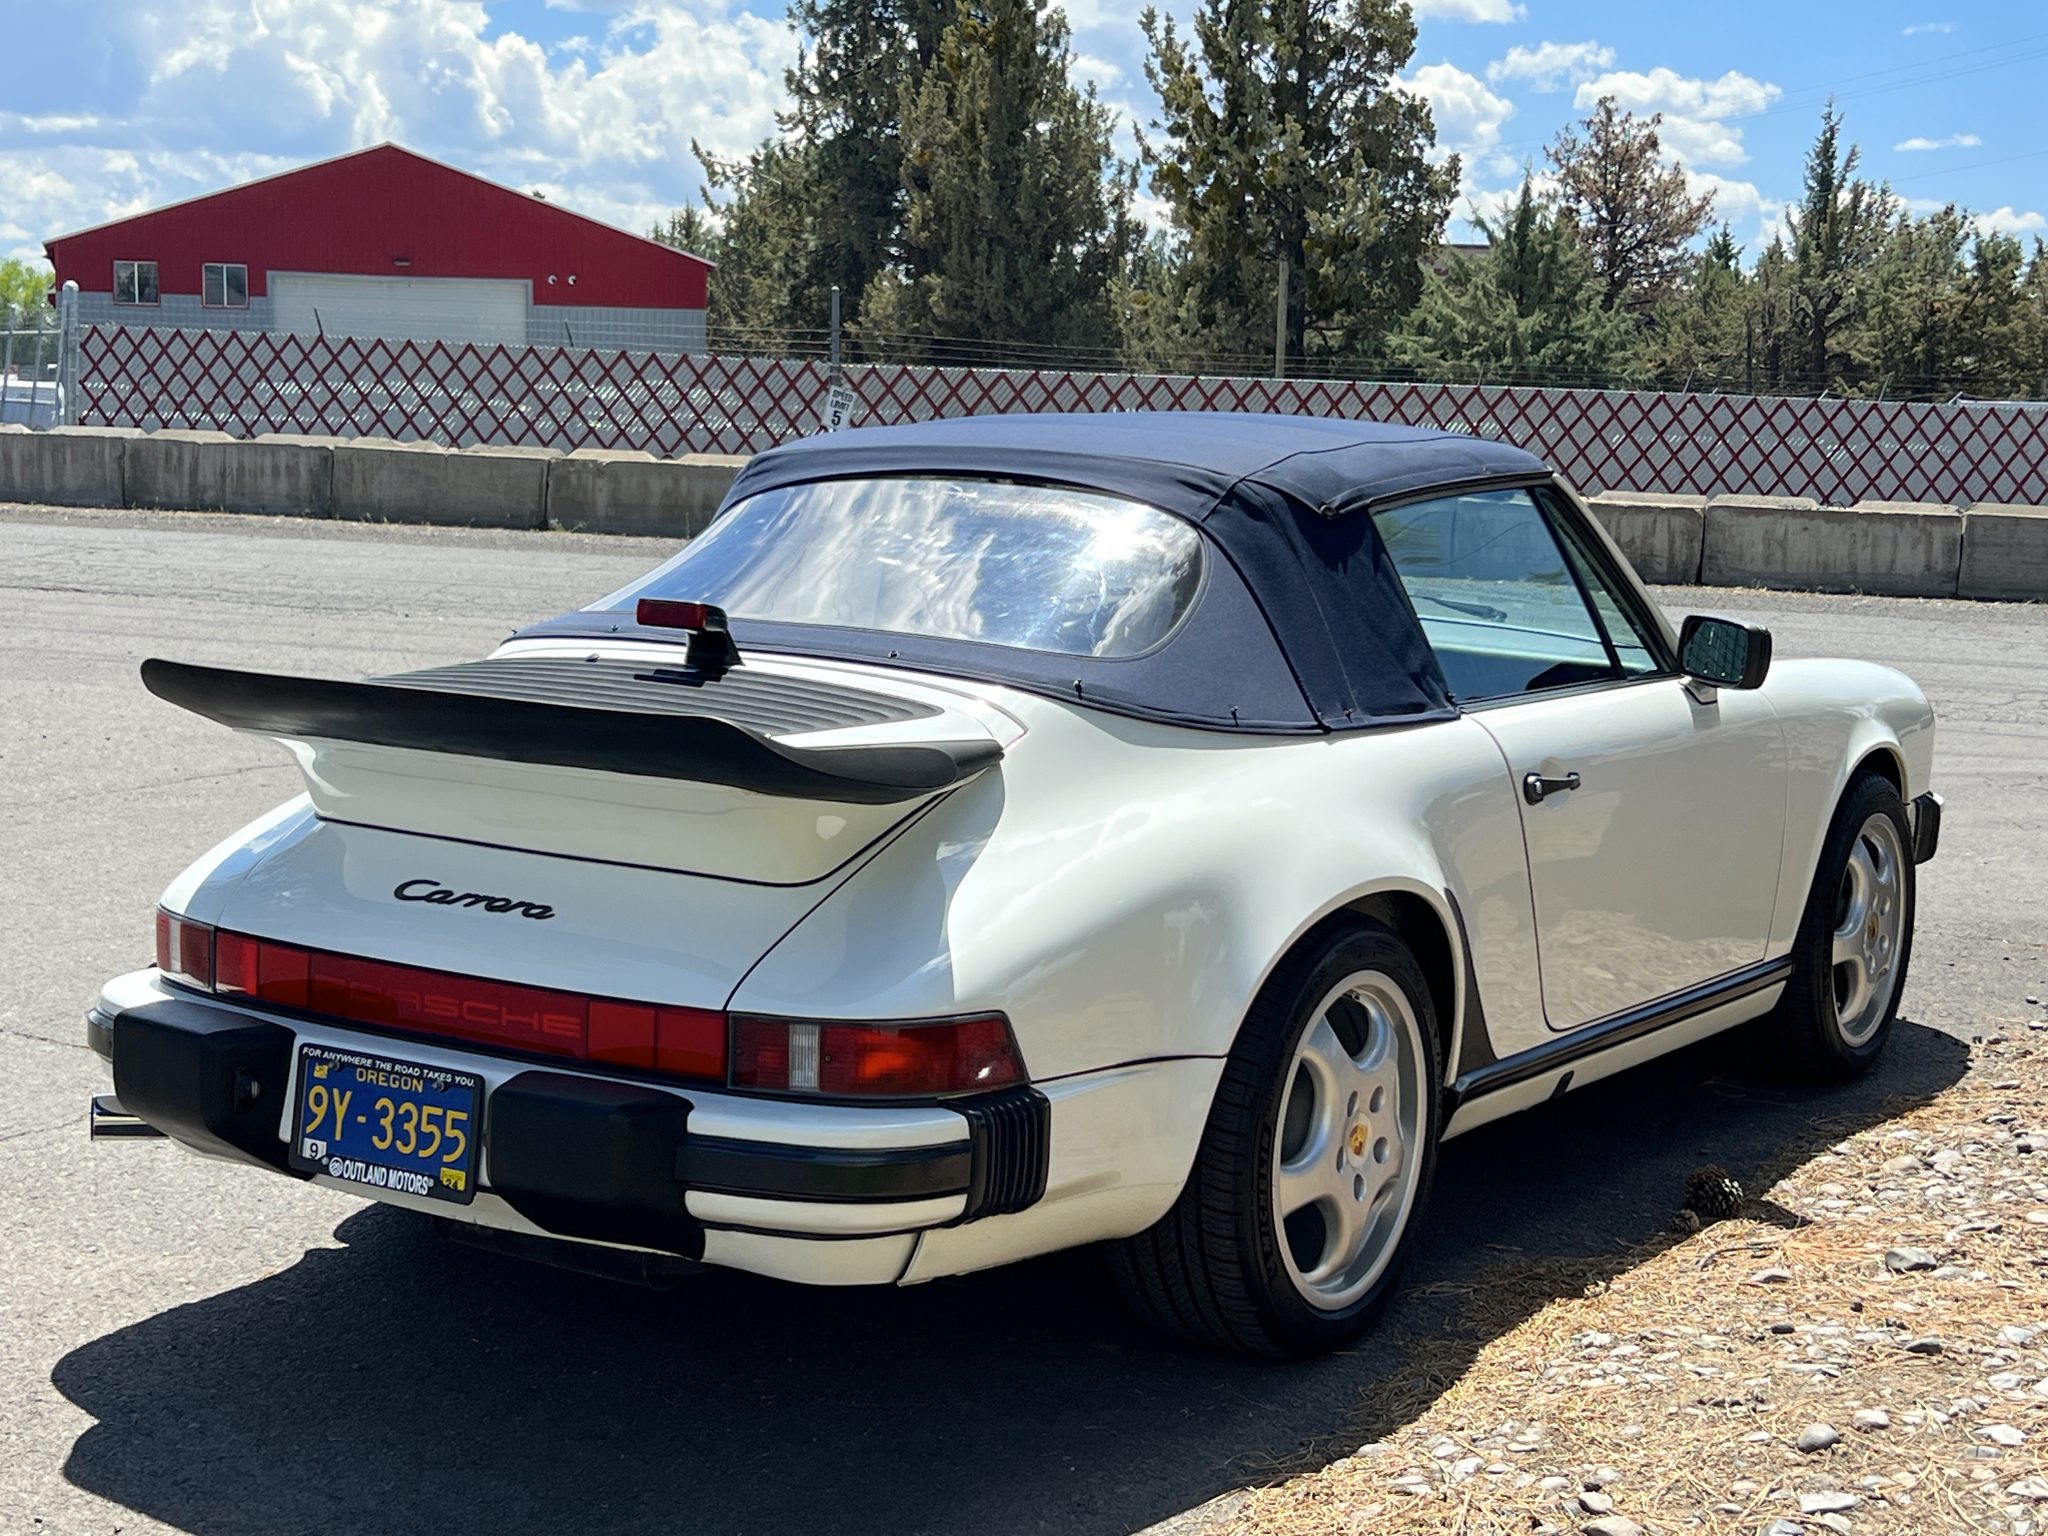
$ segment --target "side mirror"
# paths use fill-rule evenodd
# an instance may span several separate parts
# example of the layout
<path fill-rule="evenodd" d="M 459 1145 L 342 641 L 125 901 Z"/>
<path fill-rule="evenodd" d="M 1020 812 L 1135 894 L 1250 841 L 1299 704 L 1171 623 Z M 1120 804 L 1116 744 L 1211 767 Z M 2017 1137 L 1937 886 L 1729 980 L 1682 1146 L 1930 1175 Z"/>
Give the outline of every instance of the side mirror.
<path fill-rule="evenodd" d="M 1719 617 L 1689 615 L 1682 623 L 1679 650 L 1680 667 L 1688 676 L 1703 682 L 1736 689 L 1755 689 L 1763 683 L 1772 658 L 1773 644 L 1769 629 Z"/>

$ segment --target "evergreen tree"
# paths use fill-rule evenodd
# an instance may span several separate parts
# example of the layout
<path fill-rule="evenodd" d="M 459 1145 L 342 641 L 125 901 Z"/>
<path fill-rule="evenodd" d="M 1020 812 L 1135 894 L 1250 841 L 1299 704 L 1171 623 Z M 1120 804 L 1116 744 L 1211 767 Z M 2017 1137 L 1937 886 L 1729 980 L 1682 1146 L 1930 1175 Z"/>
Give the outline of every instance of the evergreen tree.
<path fill-rule="evenodd" d="M 710 282 L 709 326 L 764 334 L 763 343 L 783 343 L 790 332 L 820 332 L 829 320 L 829 288 L 820 254 L 821 235 L 817 201 L 818 173 L 813 153 L 786 141 L 768 141 L 743 159 L 719 159 L 692 145 L 708 175 L 707 195 L 717 205 L 719 269 Z"/>
<path fill-rule="evenodd" d="M 1859 333 L 1852 348 L 1870 379 L 1872 392 L 1895 398 L 1928 398 L 1940 390 L 1944 374 L 1949 372 L 1970 231 L 1965 217 L 1952 205 L 1923 219 L 1901 213 L 1873 258 L 1858 295 Z"/>
<path fill-rule="evenodd" d="M 1662 115 L 1641 119 L 1618 109 L 1614 97 L 1603 97 L 1581 125 L 1566 128 L 1546 153 L 1559 181 L 1562 201 L 1602 281 L 1604 306 L 1644 311 L 1670 297 L 1689 264 L 1688 245 L 1706 228 L 1713 208 L 1713 195 L 1690 196 L 1681 167 L 1663 165 L 1657 128 Z"/>
<path fill-rule="evenodd" d="M 1486 255 L 1453 257 L 1427 279 L 1422 299 L 1388 343 L 1391 356 L 1430 378 L 1466 382 L 1539 382 L 1608 383 L 1627 369 L 1633 328 L 1627 318 L 1602 305 L 1602 282 L 1576 236 L 1570 216 L 1539 198 L 1527 176 L 1513 207 L 1497 224 L 1475 219 L 1492 246 Z"/>
<path fill-rule="evenodd" d="M 857 319 L 859 302 L 873 279 L 899 259 L 904 207 L 902 116 L 906 91 L 914 97 L 954 15 L 954 0 L 792 0 L 789 20 L 805 42 L 799 61 L 786 78 L 793 104 L 784 121 L 791 154 L 801 145 L 816 229 L 799 304 L 814 304 L 836 284 L 841 290 L 846 319 Z"/>
<path fill-rule="evenodd" d="M 1853 357 L 1847 345 L 1866 291 L 1864 279 L 1880 252 L 1896 203 L 1889 189 L 1858 178 L 1859 147 L 1841 147 L 1839 116 L 1831 103 L 1824 113 L 1821 131 L 1808 155 L 1802 199 L 1786 215 L 1791 238 L 1791 341 L 1805 385 L 1822 388 L 1838 388 Z"/>
<path fill-rule="evenodd" d="M 1661 387 L 1682 389 L 1739 383 L 1747 296 L 1740 249 L 1726 223 L 1718 228 L 1698 257 L 1689 258 L 1680 282 L 1651 312 L 1644 338 L 1644 360 Z"/>
<path fill-rule="evenodd" d="M 722 232 L 706 207 L 695 205 L 688 205 L 672 211 L 668 218 L 655 224 L 648 232 L 648 239 L 714 262 L 719 260 Z"/>
<path fill-rule="evenodd" d="M 1110 111 L 1072 84 L 1068 24 L 1048 0 L 961 0 L 919 87 L 904 87 L 901 138 L 905 207 L 898 264 L 872 278 L 863 306 L 864 327 L 974 342 L 1025 342 L 1098 352 L 1113 340 L 1112 285 L 1136 234 L 1128 212 L 1129 186 L 1113 162 Z M 966 355 L 941 347 L 935 359 Z"/>
<path fill-rule="evenodd" d="M 1457 161 L 1431 165 L 1434 127 L 1425 100 L 1396 83 L 1414 50 L 1415 26 L 1405 0 L 1200 0 L 1189 40 L 1151 8 L 1141 18 L 1151 50 L 1146 72 L 1160 99 L 1160 143 L 1143 146 L 1153 185 L 1185 238 L 1190 269 L 1190 341 L 1205 351 L 1259 355 L 1272 346 L 1278 263 L 1290 273 L 1284 335 L 1289 356 L 1301 357 L 1313 338 L 1319 351 L 1366 352 L 1416 302 L 1457 181 Z"/>

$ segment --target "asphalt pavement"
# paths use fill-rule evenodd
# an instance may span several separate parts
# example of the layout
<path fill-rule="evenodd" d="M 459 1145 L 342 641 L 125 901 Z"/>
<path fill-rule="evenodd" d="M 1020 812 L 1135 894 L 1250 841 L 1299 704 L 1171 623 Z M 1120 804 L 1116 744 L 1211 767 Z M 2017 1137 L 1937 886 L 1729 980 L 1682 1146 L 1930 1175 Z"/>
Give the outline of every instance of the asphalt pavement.
<path fill-rule="evenodd" d="M 1787 1087 L 1757 1068 L 1754 1040 L 1717 1041 L 1448 1146 L 1410 1292 L 1351 1354 L 1293 1368 L 1223 1360 L 1147 1335 L 1124 1316 L 1089 1253 L 905 1291 L 823 1292 L 716 1274 L 669 1293 L 640 1291 L 444 1246 L 416 1218 L 155 1143 L 88 1144 L 83 1107 L 104 1082 L 79 1018 L 102 978 L 147 961 L 154 899 L 191 858 L 300 787 L 283 754 L 149 699 L 135 677 L 146 655 L 347 678 L 473 657 L 519 623 L 592 600 L 670 552 L 662 541 L 371 527 L 214 517 L 0 508 L 0 1082 L 0 1533 L 567 1532 L 1121 1532 L 1163 1521 L 1228 1489 L 1369 1441 L 1458 1373 L 1484 1341 L 1458 1302 L 1477 1283 L 1529 1310 L 1550 1299 L 1535 1260 L 1564 1259 L 1579 1285 L 1667 1227 L 1691 1169 L 1714 1160 L 1759 1189 L 1819 1149 L 1941 1089 L 1968 1069 L 1968 1038 L 2046 1013 L 2025 999 L 2048 995 L 2047 607 L 1665 589 L 1670 610 L 1730 612 L 1770 623 L 1781 655 L 1859 655 L 1902 666 L 1926 687 L 1940 716 L 1935 785 L 1950 798 L 1941 858 L 1921 872 L 1919 935 L 1899 1035 L 1870 1080 L 1825 1094 Z"/>

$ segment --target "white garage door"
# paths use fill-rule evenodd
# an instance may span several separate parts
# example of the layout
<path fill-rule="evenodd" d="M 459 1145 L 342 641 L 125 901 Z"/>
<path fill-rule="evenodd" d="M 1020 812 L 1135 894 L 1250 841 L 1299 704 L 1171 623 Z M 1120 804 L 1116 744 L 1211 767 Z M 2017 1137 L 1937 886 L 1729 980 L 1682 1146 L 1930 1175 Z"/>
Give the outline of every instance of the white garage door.
<path fill-rule="evenodd" d="M 527 340 L 528 285 L 522 281 L 275 273 L 269 277 L 276 329 L 301 334 L 523 343 Z"/>

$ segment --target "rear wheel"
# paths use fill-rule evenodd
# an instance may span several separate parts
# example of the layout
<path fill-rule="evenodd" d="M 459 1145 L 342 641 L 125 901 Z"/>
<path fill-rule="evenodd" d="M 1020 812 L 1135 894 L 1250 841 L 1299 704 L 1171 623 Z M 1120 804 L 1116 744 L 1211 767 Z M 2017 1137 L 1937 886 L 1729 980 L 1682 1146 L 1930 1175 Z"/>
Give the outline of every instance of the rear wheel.
<path fill-rule="evenodd" d="M 1915 900 L 1915 869 L 1905 805 L 1893 785 L 1881 775 L 1867 774 L 1854 780 L 1844 795 L 1825 843 L 1793 953 L 1793 972 L 1775 1016 L 1797 1072 L 1820 1080 L 1842 1080 L 1862 1074 L 1875 1061 L 1894 1023 L 1910 956 Z"/>
<path fill-rule="evenodd" d="M 1265 1355 L 1311 1355 L 1355 1338 L 1385 1303 L 1397 1282 L 1434 1167 L 1440 1105 L 1441 1057 L 1428 987 L 1412 954 L 1395 934 L 1377 925 L 1362 924 L 1335 933 L 1276 972 L 1249 1014 L 1224 1070 L 1194 1169 L 1174 1208 L 1150 1230 L 1112 1246 L 1112 1265 L 1125 1296 L 1141 1316 L 1199 1342 Z"/>

